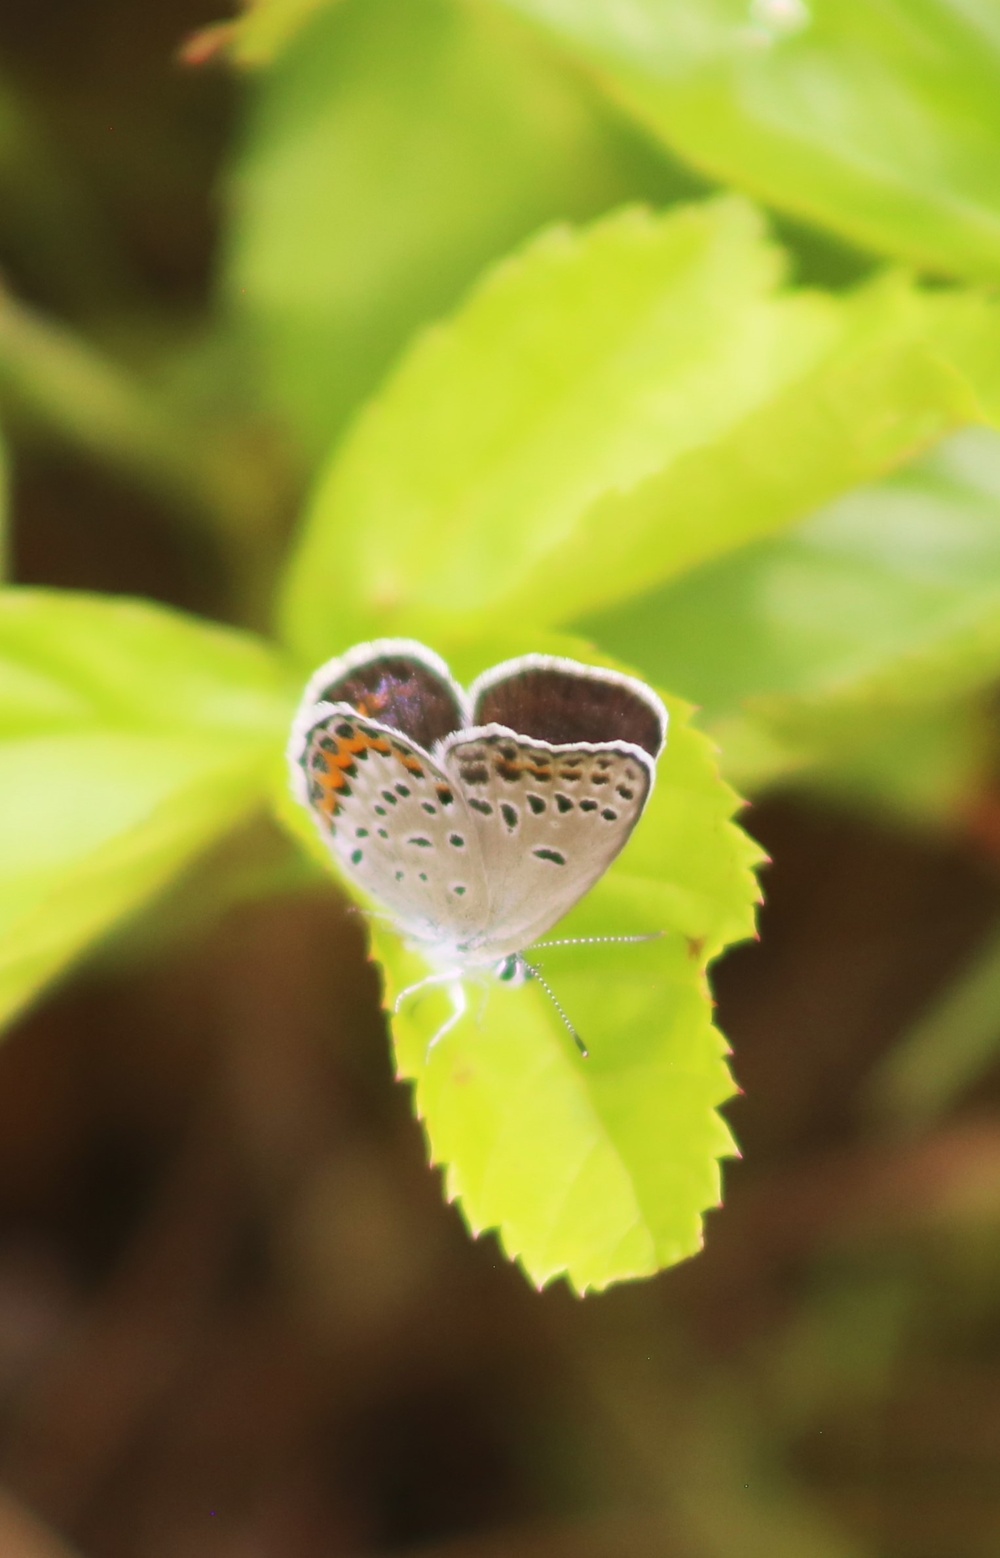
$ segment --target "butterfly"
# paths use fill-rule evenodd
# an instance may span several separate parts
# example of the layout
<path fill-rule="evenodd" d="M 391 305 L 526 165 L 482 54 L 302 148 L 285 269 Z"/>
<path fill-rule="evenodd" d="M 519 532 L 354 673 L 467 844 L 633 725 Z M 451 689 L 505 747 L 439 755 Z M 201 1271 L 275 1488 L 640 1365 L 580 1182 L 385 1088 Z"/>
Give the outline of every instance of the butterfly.
<path fill-rule="evenodd" d="M 524 957 L 546 932 L 584 896 L 623 849 L 649 800 L 667 733 L 668 713 L 655 693 L 638 678 L 558 657 L 532 653 L 500 663 L 463 690 L 438 654 L 414 640 L 385 639 L 359 645 L 322 665 L 310 679 L 294 721 L 288 752 L 293 790 L 349 878 L 380 904 L 400 934 L 428 960 L 435 972 L 402 992 L 395 1006 L 430 984 L 450 987 L 453 1013 L 430 1043 L 437 1044 L 466 1012 L 465 978 L 490 973 L 506 984 L 536 978 L 549 994 L 584 1055 L 585 1047 L 539 970 Z M 596 937 L 592 941 L 643 940 L 647 937 Z"/>

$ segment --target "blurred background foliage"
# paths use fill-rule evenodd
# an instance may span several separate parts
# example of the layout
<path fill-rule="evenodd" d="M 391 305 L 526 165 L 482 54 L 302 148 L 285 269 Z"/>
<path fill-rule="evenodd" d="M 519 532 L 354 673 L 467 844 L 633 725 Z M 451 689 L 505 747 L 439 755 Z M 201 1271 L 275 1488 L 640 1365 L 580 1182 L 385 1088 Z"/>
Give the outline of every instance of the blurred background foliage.
<path fill-rule="evenodd" d="M 1000 882 L 996 688 L 1000 666 L 1000 437 L 969 414 L 926 424 L 920 363 L 900 352 L 785 385 L 711 460 L 748 497 L 788 485 L 782 523 L 668 569 L 616 603 L 580 602 L 565 624 L 697 704 L 729 778 L 752 796 L 751 828 L 771 854 L 761 940 L 719 965 L 715 988 L 743 1094 L 727 1112 L 744 1150 L 699 1259 L 647 1283 L 579 1303 L 560 1288 L 535 1296 L 487 1238 L 471 1246 L 428 1171 L 404 1090 L 393 1087 L 361 928 L 264 821 L 249 820 L 18 1025 L 0 1052 L 0 1550 L 14 1558 L 309 1558 L 412 1549 L 459 1558 L 666 1554 L 710 1558 L 992 1558 L 1000 1544 Z M 204 0 L 38 0 L 0 7 L 0 410 L 9 466 L 9 576 L 17 582 L 143 596 L 246 627 L 265 628 L 298 515 L 324 505 L 330 451 L 419 329 L 455 308 L 483 270 L 547 224 L 733 190 L 763 202 L 795 283 L 894 338 L 916 309 L 972 308 L 963 350 L 939 335 L 932 360 L 968 370 L 987 414 L 998 383 L 989 309 L 1000 270 L 1000 23 L 991 0 L 635 0 L 628 6 L 555 0 L 266 0 L 229 20 Z M 702 502 L 707 475 L 685 467 L 668 495 Z M 181 815 L 175 845 L 193 856 L 212 831 Z"/>

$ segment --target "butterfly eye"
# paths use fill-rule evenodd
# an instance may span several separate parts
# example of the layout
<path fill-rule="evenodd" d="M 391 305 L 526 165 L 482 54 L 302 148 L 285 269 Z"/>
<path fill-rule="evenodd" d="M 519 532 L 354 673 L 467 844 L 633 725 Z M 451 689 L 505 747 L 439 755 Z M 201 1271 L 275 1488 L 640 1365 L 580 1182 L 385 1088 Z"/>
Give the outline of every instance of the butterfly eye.
<path fill-rule="evenodd" d="M 513 953 L 503 960 L 498 969 L 496 977 L 502 982 L 511 982 L 517 979 L 519 972 L 519 957 Z"/>

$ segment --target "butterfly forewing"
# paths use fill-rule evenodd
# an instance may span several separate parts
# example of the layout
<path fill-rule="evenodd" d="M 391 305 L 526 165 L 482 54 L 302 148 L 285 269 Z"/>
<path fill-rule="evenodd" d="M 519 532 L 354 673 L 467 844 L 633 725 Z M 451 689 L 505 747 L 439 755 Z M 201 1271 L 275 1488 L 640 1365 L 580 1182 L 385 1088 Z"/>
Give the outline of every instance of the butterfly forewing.
<path fill-rule="evenodd" d="M 447 738 L 441 764 L 465 799 L 483 862 L 488 898 L 479 945 L 482 952 L 499 958 L 529 947 L 575 905 L 621 851 L 642 811 L 651 786 L 653 761 L 643 752 L 624 744 L 557 746 L 527 740 L 496 726 Z"/>
<path fill-rule="evenodd" d="M 495 724 L 556 746 L 585 746 L 601 743 L 625 743 L 644 751 L 656 762 L 665 741 L 667 715 L 661 700 L 646 686 L 625 674 L 547 656 L 527 655 L 500 665 L 480 677 L 471 690 L 472 722 L 478 726 Z"/>
<path fill-rule="evenodd" d="M 459 942 L 486 919 L 488 907 L 481 849 L 465 799 L 452 777 L 421 748 L 405 737 L 343 704 L 320 710 L 304 734 L 299 758 L 307 800 L 321 831 L 354 881 L 391 911 L 404 933 L 435 943 Z"/>

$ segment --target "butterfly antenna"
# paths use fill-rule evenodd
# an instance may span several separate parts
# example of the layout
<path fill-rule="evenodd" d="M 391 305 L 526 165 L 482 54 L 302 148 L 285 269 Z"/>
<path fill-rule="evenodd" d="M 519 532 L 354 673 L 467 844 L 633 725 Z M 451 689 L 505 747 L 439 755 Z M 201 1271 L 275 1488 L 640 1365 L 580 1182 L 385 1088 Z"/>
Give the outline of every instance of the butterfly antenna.
<path fill-rule="evenodd" d="M 589 1052 L 584 1043 L 552 989 L 537 968 L 522 959 L 523 965 L 531 977 L 538 981 L 540 985 L 549 998 L 572 1037 L 582 1057 L 589 1058 Z"/>
<path fill-rule="evenodd" d="M 557 947 L 617 943 L 635 944 L 661 939 L 667 934 L 661 930 L 651 933 L 628 935 L 596 936 L 556 940 L 534 943 L 531 948 L 532 951 Z"/>

